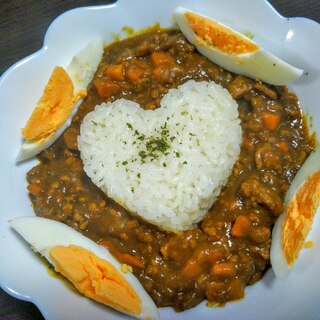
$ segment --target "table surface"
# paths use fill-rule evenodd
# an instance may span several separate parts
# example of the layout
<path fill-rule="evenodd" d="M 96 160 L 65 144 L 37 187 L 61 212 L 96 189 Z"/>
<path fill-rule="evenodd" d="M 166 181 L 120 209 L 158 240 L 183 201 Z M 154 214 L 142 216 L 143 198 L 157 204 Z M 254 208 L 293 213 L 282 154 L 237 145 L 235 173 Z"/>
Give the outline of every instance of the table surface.
<path fill-rule="evenodd" d="M 111 0 L 100 1 L 92 0 L 61 0 L 49 1 L 27 0 L 17 0 L 13 1 L 5 0 L 0 0 L 0 75 L 13 64 L 28 55 L 36 51 L 41 48 L 45 33 L 50 23 L 59 15 L 65 11 L 79 6 L 96 5 L 115 2 Z M 10 296 L 0 289 L 0 319 L 5 320 L 14 320 L 18 319 L 29 320 L 39 320 L 43 318 L 38 309 L 31 303 L 18 300 Z M 307 17 L 320 23 L 320 0 L 270 0 L 269 2 L 277 9 L 280 14 L 287 17 Z"/>

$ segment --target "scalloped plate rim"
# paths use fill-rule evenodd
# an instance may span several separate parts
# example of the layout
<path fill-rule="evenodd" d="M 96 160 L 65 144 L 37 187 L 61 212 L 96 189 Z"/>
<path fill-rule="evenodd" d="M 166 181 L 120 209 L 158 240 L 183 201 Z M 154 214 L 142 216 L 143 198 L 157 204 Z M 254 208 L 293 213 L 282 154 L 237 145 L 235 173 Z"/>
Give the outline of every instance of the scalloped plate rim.
<path fill-rule="evenodd" d="M 49 26 L 44 37 L 43 46 L 37 51 L 17 62 L 3 73 L 0 79 L 0 91 L 3 84 L 9 76 L 21 67 L 30 61 L 36 59 L 47 51 L 49 51 L 54 44 L 50 43 L 50 35 L 55 26 L 63 22 L 63 20 L 67 15 L 75 13 L 84 12 L 88 10 L 109 10 L 115 7 L 119 7 L 121 5 L 125 5 L 128 0 L 120 0 L 117 2 L 105 5 L 93 6 L 87 6 L 69 10 L 63 13 L 53 20 L 53 21 Z M 42 305 L 37 297 L 31 297 L 13 290 L 10 285 L 6 285 L 5 282 L 0 280 L 0 286 L 9 294 L 19 299 L 35 303 L 48 320 L 52 316 L 48 314 L 46 306 Z M 255 5 L 267 5 L 277 19 L 286 20 L 293 24 L 297 21 L 304 24 L 308 24 L 319 28 L 319 24 L 313 20 L 301 17 L 297 17 L 287 18 L 279 14 L 273 6 L 267 0 L 260 0 L 259 4 L 255 3 Z M 273 274 L 270 269 L 265 276 L 265 278 L 272 278 Z M 227 305 L 226 309 L 233 308 L 232 306 L 242 302 L 235 302 Z M 252 291 L 255 287 L 251 287 L 245 291 Z M 210 312 L 212 316 L 214 316 L 214 312 L 212 309 Z M 210 310 L 209 308 L 204 311 Z M 248 297 L 244 298 L 248 300 Z M 206 315 L 209 312 L 205 312 Z M 182 2 L 178 0 L 177 2 Z"/>

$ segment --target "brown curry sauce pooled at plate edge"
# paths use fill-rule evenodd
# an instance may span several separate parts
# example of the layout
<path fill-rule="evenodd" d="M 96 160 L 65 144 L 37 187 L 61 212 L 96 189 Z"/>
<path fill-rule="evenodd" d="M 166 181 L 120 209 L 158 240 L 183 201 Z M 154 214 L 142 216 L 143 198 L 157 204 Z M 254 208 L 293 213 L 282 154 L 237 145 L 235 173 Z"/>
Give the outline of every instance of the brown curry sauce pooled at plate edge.
<path fill-rule="evenodd" d="M 269 254 L 272 228 L 276 217 L 281 214 L 284 195 L 294 176 L 314 146 L 314 139 L 310 137 L 301 113 L 297 97 L 282 86 L 272 86 L 241 76 L 233 74 L 212 63 L 198 53 L 192 45 L 186 41 L 180 32 L 174 30 L 168 31 L 154 30 L 113 44 L 105 48 L 105 53 L 92 82 L 88 88 L 88 94 L 73 120 L 72 124 L 54 144 L 40 155 L 40 163 L 27 173 L 28 187 L 36 215 L 64 222 L 105 247 L 121 262 L 132 266 L 134 273 L 158 306 L 171 306 L 180 311 L 193 307 L 206 298 L 210 302 L 222 305 L 231 300 L 241 299 L 244 295 L 244 287 L 259 280 L 270 265 Z M 228 89 L 232 96 L 237 101 L 243 136 L 240 156 L 227 183 L 219 198 L 196 229 L 175 234 L 163 231 L 131 214 L 109 199 L 91 181 L 86 175 L 77 148 L 77 137 L 82 118 L 98 104 L 121 98 L 133 100 L 146 109 L 158 108 L 163 95 L 171 88 L 176 87 L 190 79 L 198 81 L 214 81 Z"/>

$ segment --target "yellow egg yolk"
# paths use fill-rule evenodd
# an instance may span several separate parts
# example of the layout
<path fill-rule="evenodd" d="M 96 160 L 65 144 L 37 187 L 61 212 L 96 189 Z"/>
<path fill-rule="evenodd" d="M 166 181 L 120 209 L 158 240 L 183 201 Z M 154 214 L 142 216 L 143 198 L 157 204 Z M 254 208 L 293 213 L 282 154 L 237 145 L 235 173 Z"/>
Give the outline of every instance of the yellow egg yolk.
<path fill-rule="evenodd" d="M 314 216 L 320 203 L 320 170 L 308 177 L 304 184 L 299 189 L 289 203 L 286 210 L 284 220 L 282 226 L 281 241 L 284 255 L 288 264 L 292 266 L 298 257 L 300 252 L 304 245 L 305 240 L 311 228 Z"/>
<path fill-rule="evenodd" d="M 72 245 L 67 247 L 61 246 L 54 246 L 50 251 L 50 256 L 56 270 L 68 279 L 81 293 L 90 298 L 121 311 L 128 313 L 137 314 L 141 314 L 141 300 L 135 291 L 118 270 L 110 263 L 98 257 L 91 252 L 78 246 Z"/>
<path fill-rule="evenodd" d="M 55 133 L 67 119 L 73 109 L 75 103 L 86 95 L 86 90 L 80 90 L 75 96 L 73 83 L 67 72 L 61 67 L 56 67 L 53 71 L 43 93 L 26 125 L 22 130 L 23 137 L 28 140 L 38 140 L 49 137 Z"/>
<path fill-rule="evenodd" d="M 186 12 L 185 17 L 188 23 L 198 37 L 197 41 L 198 41 L 201 46 L 202 41 L 206 45 L 213 46 L 225 53 L 230 54 L 241 54 L 258 51 L 259 46 L 249 41 L 245 38 L 240 36 L 234 32 L 230 29 L 222 25 L 217 22 L 205 17 L 190 12 Z"/>

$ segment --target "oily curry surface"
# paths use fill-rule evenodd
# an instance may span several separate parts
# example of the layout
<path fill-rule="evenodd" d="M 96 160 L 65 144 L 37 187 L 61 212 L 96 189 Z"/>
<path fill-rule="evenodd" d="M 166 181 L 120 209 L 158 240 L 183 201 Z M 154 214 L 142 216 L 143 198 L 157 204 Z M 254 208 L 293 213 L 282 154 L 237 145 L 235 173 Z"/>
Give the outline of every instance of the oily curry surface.
<path fill-rule="evenodd" d="M 281 213 L 284 195 L 295 174 L 313 148 L 313 141 L 309 136 L 301 114 L 297 97 L 284 87 L 271 86 L 245 77 L 232 74 L 210 62 L 196 51 L 178 31 L 153 31 L 114 44 L 106 48 L 102 61 L 88 90 L 88 95 L 73 120 L 72 124 L 54 145 L 40 155 L 40 164 L 27 173 L 29 191 L 37 215 L 64 222 L 107 248 L 120 262 L 132 265 L 134 273 L 158 306 L 171 306 L 180 311 L 195 306 L 206 298 L 211 302 L 222 305 L 228 301 L 243 298 L 245 286 L 259 280 L 270 264 L 269 255 L 271 232 L 275 218 Z M 98 104 L 120 98 L 130 99 L 137 102 L 145 109 L 157 108 L 164 94 L 171 88 L 175 87 L 191 79 L 198 81 L 213 81 L 227 88 L 237 102 L 243 133 L 243 139 L 240 156 L 228 181 L 219 198 L 196 229 L 176 234 L 165 232 L 129 213 L 104 195 L 85 175 L 77 147 L 77 137 L 82 118 Z"/>

